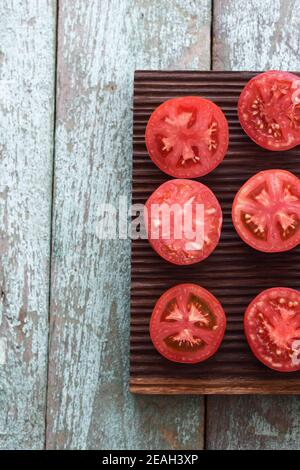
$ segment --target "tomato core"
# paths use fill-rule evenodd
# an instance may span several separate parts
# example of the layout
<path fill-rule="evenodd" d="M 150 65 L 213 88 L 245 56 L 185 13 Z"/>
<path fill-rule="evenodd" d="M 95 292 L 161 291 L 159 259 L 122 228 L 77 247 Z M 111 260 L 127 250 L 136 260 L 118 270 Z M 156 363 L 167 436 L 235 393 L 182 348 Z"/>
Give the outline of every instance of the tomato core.
<path fill-rule="evenodd" d="M 161 104 L 152 114 L 148 122 L 145 136 L 147 149 L 152 160 L 160 169 L 171 176 L 183 178 L 193 178 L 207 174 L 215 168 L 223 159 L 228 147 L 228 123 L 221 109 L 211 101 L 200 97 L 182 97 L 169 100 Z"/>
<path fill-rule="evenodd" d="M 217 199 L 211 190 L 206 186 L 198 182 L 189 180 L 175 179 L 162 184 L 149 198 L 146 203 L 145 220 L 150 244 L 159 255 L 169 262 L 180 265 L 186 265 L 200 262 L 210 255 L 216 247 L 219 241 L 222 222 L 222 211 Z"/>
<path fill-rule="evenodd" d="M 174 287 L 165 292 L 158 300 L 153 310 L 150 322 L 150 335 L 153 343 L 156 348 L 162 355 L 168 359 L 176 362 L 191 363 L 196 363 L 205 360 L 213 355 L 219 347 L 224 335 L 226 324 L 226 318 L 220 303 L 212 294 L 200 286 L 193 284 L 182 284 Z"/>
<path fill-rule="evenodd" d="M 249 344 L 254 354 L 262 363 L 275 370 L 285 372 L 295 371 L 300 369 L 300 293 L 296 290 L 281 287 L 264 290 L 251 303 L 246 311 L 244 319 L 245 333 Z"/>
<path fill-rule="evenodd" d="M 290 250 L 300 243 L 300 181 L 296 176 L 289 172 L 282 170 L 266 170 L 255 175 L 244 184 L 235 197 L 232 210 L 232 216 L 234 225 L 239 235 L 249 245 L 258 250 L 268 252 L 277 252 Z"/>
<path fill-rule="evenodd" d="M 238 104 L 238 114 L 241 125 L 250 138 L 263 148 L 275 151 L 286 150 L 294 147 L 300 143 L 300 81 L 299 77 L 289 72 L 273 71 L 269 71 L 257 75 L 248 82 L 241 93 Z"/>

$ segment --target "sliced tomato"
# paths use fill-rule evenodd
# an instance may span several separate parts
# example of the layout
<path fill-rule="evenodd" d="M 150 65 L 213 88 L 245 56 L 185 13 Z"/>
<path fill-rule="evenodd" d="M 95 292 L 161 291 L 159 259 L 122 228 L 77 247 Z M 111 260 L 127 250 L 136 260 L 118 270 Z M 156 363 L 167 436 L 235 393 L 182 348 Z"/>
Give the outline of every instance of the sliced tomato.
<path fill-rule="evenodd" d="M 239 98 L 238 107 L 238 114 L 241 125 L 250 138 L 260 146 L 273 151 L 286 150 L 294 147 L 300 143 L 300 78 L 292 73 L 277 71 L 268 71 L 256 76 L 249 81 L 244 88 Z"/>
<path fill-rule="evenodd" d="M 257 359 L 270 368 L 282 372 L 288 372 L 300 370 L 300 293 L 296 290 L 283 287 L 276 287 L 262 291 L 251 303 L 246 310 L 244 321 L 245 333 L 250 347 Z"/>
<path fill-rule="evenodd" d="M 154 250 L 162 257 L 169 262 L 180 265 L 186 265 L 196 263 L 210 255 L 217 245 L 220 237 L 222 221 L 222 212 L 218 201 L 214 194 L 207 186 L 195 181 L 180 179 L 166 182 L 153 192 L 146 203 L 145 220 L 148 232 L 148 239 Z"/>
<path fill-rule="evenodd" d="M 181 284 L 175 286 L 168 290 L 160 297 L 155 306 L 151 316 L 150 325 L 150 335 L 153 343 L 158 352 L 169 360 L 182 363 L 197 363 L 205 360 L 212 356 L 217 350 L 221 343 L 225 332 L 226 324 L 226 316 L 220 303 L 209 291 L 195 284 Z"/>
<path fill-rule="evenodd" d="M 232 210 L 232 216 L 234 225 L 239 236 L 248 244 L 252 247 L 260 251 L 267 252 L 278 252 L 290 250 L 300 243 L 300 180 L 293 174 L 287 171 L 274 169 L 260 172 L 255 175 L 244 184 L 235 197 Z"/>
<path fill-rule="evenodd" d="M 152 114 L 148 122 L 145 135 L 147 150 L 153 162 L 163 171 L 169 175 L 179 178 L 195 178 L 206 174 L 210 172 L 221 163 L 227 151 L 229 137 L 227 120 L 219 107 L 211 101 L 200 97 L 191 96 L 171 99 L 158 106 Z"/>

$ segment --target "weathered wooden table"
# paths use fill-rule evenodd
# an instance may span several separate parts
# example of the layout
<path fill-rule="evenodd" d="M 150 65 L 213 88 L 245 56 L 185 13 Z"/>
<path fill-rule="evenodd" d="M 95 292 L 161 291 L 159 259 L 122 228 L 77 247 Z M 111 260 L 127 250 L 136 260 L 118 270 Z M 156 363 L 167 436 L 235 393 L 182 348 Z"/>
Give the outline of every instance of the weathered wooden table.
<path fill-rule="evenodd" d="M 131 396 L 128 390 L 130 241 L 100 241 L 95 230 L 99 217 L 99 202 L 115 202 L 119 195 L 130 195 L 131 177 L 132 82 L 134 69 L 262 70 L 272 68 L 300 70 L 299 28 L 300 24 L 300 3 L 293 0 L 165 0 L 58 0 L 1 0 L 0 5 L 0 306 L 0 448 L 97 449 L 215 449 L 300 448 L 300 397 L 217 396 L 208 398 L 187 396 L 177 397 Z"/>

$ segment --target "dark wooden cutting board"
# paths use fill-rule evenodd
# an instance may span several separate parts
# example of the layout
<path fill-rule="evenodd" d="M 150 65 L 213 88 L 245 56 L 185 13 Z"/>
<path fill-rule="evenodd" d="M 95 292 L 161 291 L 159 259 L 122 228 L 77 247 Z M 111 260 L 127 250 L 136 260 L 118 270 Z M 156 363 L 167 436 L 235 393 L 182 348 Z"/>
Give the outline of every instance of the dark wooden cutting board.
<path fill-rule="evenodd" d="M 223 162 L 210 174 L 198 180 L 209 186 L 215 193 L 222 207 L 224 220 L 220 242 L 214 253 L 202 262 L 189 266 L 174 266 L 161 259 L 152 249 L 147 240 L 132 241 L 131 337 L 130 358 L 130 390 L 135 393 L 154 394 L 242 394 L 246 393 L 275 394 L 300 394 L 300 372 L 284 374 L 269 370 L 255 359 L 248 347 L 243 331 L 243 317 L 246 307 L 255 296 L 264 289 L 276 286 L 284 286 L 300 289 L 300 247 L 286 253 L 268 254 L 257 252 L 241 241 L 234 229 L 231 219 L 231 206 L 235 193 L 246 180 L 260 170 L 279 168 L 291 171 L 300 177 L 300 147 L 284 152 L 270 152 L 259 147 L 249 139 L 241 129 L 237 115 L 237 101 L 242 88 L 255 73 L 251 72 L 171 72 L 137 71 L 135 75 L 134 90 L 133 157 L 133 203 L 144 203 L 151 193 L 162 183 L 170 179 L 153 164 L 146 150 L 144 136 L 147 121 L 154 108 L 167 99 L 179 96 L 198 95 L 213 100 L 224 112 L 229 122 L 230 134 L 229 150 Z M 152 345 L 149 334 L 149 319 L 157 298 L 167 289 L 182 282 L 191 282 L 201 285 L 210 291 L 220 300 L 227 316 L 227 329 L 223 343 L 214 357 L 200 364 L 190 365 L 172 363 L 158 354 Z"/>

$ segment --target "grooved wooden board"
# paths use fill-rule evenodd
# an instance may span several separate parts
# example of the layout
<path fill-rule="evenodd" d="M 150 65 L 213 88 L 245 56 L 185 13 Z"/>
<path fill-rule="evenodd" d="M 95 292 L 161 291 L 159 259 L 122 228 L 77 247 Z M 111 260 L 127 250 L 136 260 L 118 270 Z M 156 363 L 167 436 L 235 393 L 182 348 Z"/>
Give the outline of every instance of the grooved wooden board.
<path fill-rule="evenodd" d="M 212 255 L 202 262 L 191 266 L 177 267 L 166 262 L 155 253 L 146 240 L 132 241 L 131 341 L 130 390 L 135 393 L 156 394 L 227 394 L 239 393 L 284 394 L 300 394 L 300 373 L 282 374 L 268 369 L 257 361 L 250 351 L 243 333 L 243 314 L 251 299 L 264 289 L 275 286 L 285 286 L 300 289 L 300 248 L 285 253 L 267 254 L 257 252 L 242 242 L 234 230 L 231 219 L 231 206 L 235 193 L 246 180 L 258 171 L 273 168 L 286 169 L 300 176 L 300 148 L 284 152 L 273 153 L 260 148 L 245 135 L 239 124 L 236 110 L 238 97 L 245 83 L 253 76 L 254 72 L 167 72 L 139 71 L 135 74 L 134 97 L 133 151 L 133 203 L 144 203 L 151 193 L 162 183 L 170 179 L 154 165 L 147 154 L 144 138 L 145 127 L 153 109 L 167 99 L 178 96 L 197 95 L 211 99 L 223 109 L 229 122 L 230 132 L 229 150 L 223 162 L 216 170 L 199 180 L 209 186 L 215 193 L 221 203 L 224 219 L 220 243 Z M 214 357 L 203 363 L 195 365 L 175 364 L 163 358 L 155 350 L 151 342 L 148 329 L 150 316 L 156 300 L 167 289 L 180 282 L 196 282 L 209 290 L 221 301 L 227 316 L 227 329 L 223 343 Z"/>

